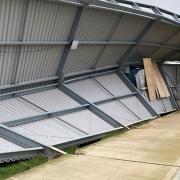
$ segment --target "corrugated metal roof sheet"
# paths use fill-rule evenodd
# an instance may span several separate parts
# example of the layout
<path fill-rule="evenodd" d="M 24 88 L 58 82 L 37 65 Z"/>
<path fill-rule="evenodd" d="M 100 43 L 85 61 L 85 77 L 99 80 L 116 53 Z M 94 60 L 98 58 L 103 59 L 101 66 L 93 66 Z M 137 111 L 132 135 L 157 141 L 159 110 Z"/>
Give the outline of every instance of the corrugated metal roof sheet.
<path fill-rule="evenodd" d="M 24 148 L 9 141 L 1 137 L 0 138 L 0 153 L 10 152 L 23 150 Z"/>
<path fill-rule="evenodd" d="M 88 133 L 90 136 L 90 134 L 94 134 L 99 133 L 104 131 L 108 131 L 113 129 L 113 127 L 94 114 L 88 110 L 85 110 L 77 112 L 68 114 L 60 117 L 60 118 L 69 123 Z"/>
<path fill-rule="evenodd" d="M 110 97 L 113 97 L 107 92 L 99 85 L 92 79 L 86 79 L 84 80 L 78 81 L 70 83 L 67 85 L 69 86 L 74 90 L 77 92 L 84 98 L 91 102 L 99 101 L 102 100 L 106 99 Z"/>
<path fill-rule="evenodd" d="M 81 132 L 71 127 L 66 124 L 55 118 L 50 118 L 52 119 L 47 119 L 39 121 L 29 123 L 18 126 L 12 127 L 13 130 L 21 134 L 26 137 L 28 137 L 38 142 L 42 143 L 46 145 L 53 145 L 65 142 L 70 141 L 77 138 L 84 136 Z"/>
<path fill-rule="evenodd" d="M 124 84 L 118 76 L 117 74 L 113 73 L 111 74 L 105 75 L 94 78 L 103 85 L 102 86 L 106 87 L 104 88 L 107 89 L 112 95 L 117 97 L 118 96 L 124 95 L 130 93 L 131 93 L 131 92 L 128 87 Z"/>
<path fill-rule="evenodd" d="M 128 125 L 132 124 L 137 121 L 139 120 L 136 116 L 131 113 L 118 101 L 114 101 L 106 103 L 105 103 L 97 106 L 113 118 L 124 125 Z"/>
<path fill-rule="evenodd" d="M 39 114 L 43 112 L 43 111 L 35 107 L 19 98 L 13 98 L 11 99 L 0 101 L 0 123 L 5 122 L 12 120 L 19 119 L 26 117 L 27 117 Z"/>
<path fill-rule="evenodd" d="M 29 101 L 30 101 L 35 104 L 48 111 L 54 111 L 71 108 L 78 106 L 79 104 L 68 96 L 58 89 L 52 89 L 50 90 L 44 91 L 27 95 L 23 96 L 23 97 Z"/>

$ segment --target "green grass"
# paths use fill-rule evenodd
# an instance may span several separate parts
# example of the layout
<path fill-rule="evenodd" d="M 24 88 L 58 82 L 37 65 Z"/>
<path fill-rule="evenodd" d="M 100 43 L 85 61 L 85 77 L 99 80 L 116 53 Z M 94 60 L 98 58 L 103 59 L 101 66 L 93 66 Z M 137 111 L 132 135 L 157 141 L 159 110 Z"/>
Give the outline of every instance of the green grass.
<path fill-rule="evenodd" d="M 28 160 L 16 162 L 4 164 L 0 165 L 0 180 L 4 180 L 4 179 L 19 173 L 27 170 L 44 163 L 48 161 L 49 160 L 45 157 L 38 157 L 36 158 L 35 158 Z"/>

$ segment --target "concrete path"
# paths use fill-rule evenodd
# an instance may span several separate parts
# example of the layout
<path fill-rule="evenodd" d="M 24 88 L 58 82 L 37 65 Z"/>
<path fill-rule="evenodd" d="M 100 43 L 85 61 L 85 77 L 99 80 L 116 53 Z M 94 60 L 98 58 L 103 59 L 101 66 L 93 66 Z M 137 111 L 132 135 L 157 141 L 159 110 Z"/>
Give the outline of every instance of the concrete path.
<path fill-rule="evenodd" d="M 162 118 L 160 118 L 123 134 L 99 142 L 80 150 L 80 155 L 66 156 L 53 160 L 48 163 L 11 178 L 11 180 L 169 180 L 171 179 L 176 180 L 180 179 L 180 112 L 176 112 Z"/>

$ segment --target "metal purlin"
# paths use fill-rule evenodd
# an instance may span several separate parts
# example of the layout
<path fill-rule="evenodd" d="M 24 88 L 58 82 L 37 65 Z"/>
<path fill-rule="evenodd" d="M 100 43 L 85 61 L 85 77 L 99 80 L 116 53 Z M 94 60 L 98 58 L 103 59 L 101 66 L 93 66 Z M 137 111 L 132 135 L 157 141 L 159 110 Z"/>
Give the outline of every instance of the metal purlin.
<path fill-rule="evenodd" d="M 119 99 L 117 101 L 122 105 L 132 114 L 137 118 L 140 119 L 142 119 L 136 114 L 129 108 Z M 115 96 L 106 88 L 97 80 L 95 78 L 91 78 L 98 84 L 106 91 L 112 96 L 115 98 Z"/>
<path fill-rule="evenodd" d="M 66 92 L 66 94 L 81 104 L 83 103 L 85 104 L 89 104 L 88 109 L 95 114 L 105 121 L 109 124 L 115 128 L 122 127 L 123 127 L 128 130 L 130 129 L 125 125 L 116 121 L 116 120 L 107 114 L 102 110 L 101 110 L 94 104 L 90 102 L 84 98 L 82 97 L 76 92 L 71 88 L 66 85 L 67 84 L 60 83 L 59 85 L 59 89 L 65 92 Z"/>
<path fill-rule="evenodd" d="M 119 77 L 126 85 L 132 92 L 137 92 L 137 95 L 136 96 L 138 99 L 150 113 L 152 116 L 159 116 L 159 115 L 148 102 L 137 89 L 124 74 L 119 70 L 117 70 L 117 74 Z"/>

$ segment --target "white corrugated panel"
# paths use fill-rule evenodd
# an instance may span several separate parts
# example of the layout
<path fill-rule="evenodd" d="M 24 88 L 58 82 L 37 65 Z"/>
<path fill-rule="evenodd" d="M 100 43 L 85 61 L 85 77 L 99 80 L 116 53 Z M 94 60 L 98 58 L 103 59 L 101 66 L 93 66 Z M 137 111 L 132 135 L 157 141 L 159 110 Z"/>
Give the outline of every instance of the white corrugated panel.
<path fill-rule="evenodd" d="M 104 90 L 101 86 L 97 84 L 94 80 L 90 79 L 87 79 L 83 80 L 70 83 L 67 85 L 69 86 L 74 90 L 80 94 L 78 95 L 80 95 L 84 98 L 91 102 L 99 101 L 102 100 L 112 97 L 109 93 Z"/>
<path fill-rule="evenodd" d="M 65 142 L 70 141 L 77 138 L 84 136 L 84 134 L 77 130 L 67 125 L 59 120 L 55 118 L 50 118 L 52 119 L 47 119 L 30 123 L 21 125 L 19 126 L 12 127 L 13 130 L 23 135 L 46 145 L 53 145 Z"/>
<path fill-rule="evenodd" d="M 76 127 L 80 129 L 89 134 L 93 134 L 98 133 L 105 131 L 112 130 L 113 128 L 113 127 L 97 116 L 88 110 L 84 110 L 82 111 L 76 112 L 61 116 L 60 118 Z"/>
<path fill-rule="evenodd" d="M 53 89 L 45 91 L 44 91 L 27 95 L 23 96 L 26 99 L 48 111 L 53 111 L 60 110 L 64 109 L 71 108 L 78 106 L 79 104 L 68 96 L 58 89 Z"/>
<path fill-rule="evenodd" d="M 0 153 L 10 152 L 24 150 L 24 148 L 9 141 L 1 137 L 0 138 Z"/>
<path fill-rule="evenodd" d="M 105 75 L 94 78 L 99 82 L 110 92 L 115 96 L 119 96 L 124 95 L 132 92 L 128 89 L 128 88 L 121 80 L 118 76 L 117 74 L 113 73 L 111 74 Z"/>
<path fill-rule="evenodd" d="M 152 118 L 152 116 L 149 112 L 136 97 L 126 97 L 128 98 L 124 98 L 120 100 L 123 104 L 124 104 L 132 111 L 141 119 L 147 119 Z"/>
<path fill-rule="evenodd" d="M 104 111 L 106 113 L 119 122 L 125 125 L 128 125 L 133 124 L 133 123 L 138 121 L 139 119 L 124 107 L 120 102 L 116 101 L 112 101 L 112 102 L 105 103 L 97 106 Z"/>
<path fill-rule="evenodd" d="M 6 122 L 11 120 L 23 118 L 39 114 L 43 112 L 43 111 L 35 107 L 19 98 L 15 98 L 11 99 L 0 101 L 0 122 Z"/>

